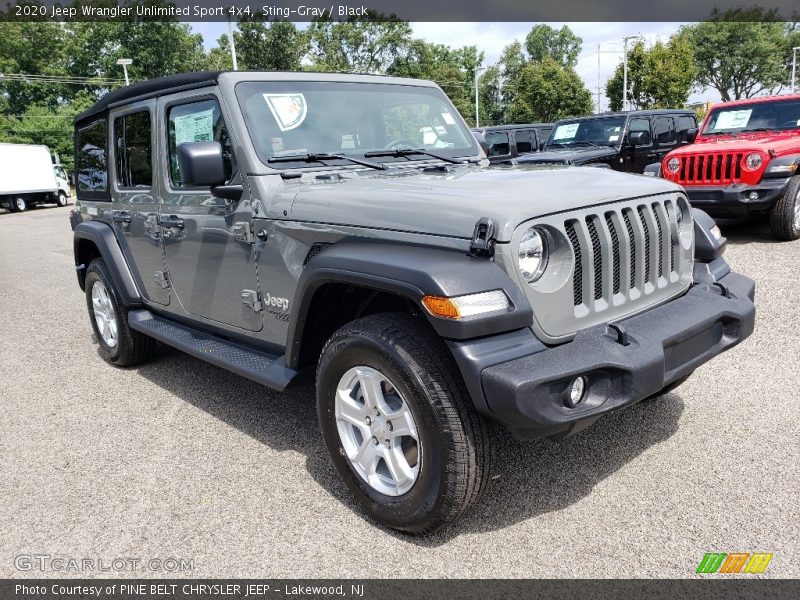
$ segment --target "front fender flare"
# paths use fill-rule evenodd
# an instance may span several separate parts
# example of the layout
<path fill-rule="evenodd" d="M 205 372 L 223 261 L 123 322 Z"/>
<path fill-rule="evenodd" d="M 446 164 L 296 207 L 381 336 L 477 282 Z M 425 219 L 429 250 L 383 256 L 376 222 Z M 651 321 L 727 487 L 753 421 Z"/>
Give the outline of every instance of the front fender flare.
<path fill-rule="evenodd" d="M 108 268 L 123 302 L 127 306 L 139 306 L 142 302 L 141 296 L 111 226 L 101 221 L 90 220 L 77 224 L 74 231 L 74 252 L 75 264 L 78 269 L 78 276 L 80 287 L 84 290 L 85 274 L 85 268 L 89 265 L 84 263 L 84 269 L 80 269 L 82 264 L 79 251 L 81 240 L 88 240 L 96 246 Z"/>
<path fill-rule="evenodd" d="M 344 283 L 387 292 L 405 297 L 416 304 L 438 334 L 444 338 L 457 340 L 475 338 L 519 329 L 532 326 L 532 309 L 524 294 L 509 276 L 493 261 L 475 258 L 462 251 L 400 244 L 355 241 L 343 241 L 327 247 L 307 264 L 298 282 L 287 339 L 287 365 L 292 366 L 298 363 L 305 325 L 312 300 L 317 289 L 328 283 Z M 430 314 L 420 303 L 424 295 L 451 297 L 494 290 L 503 289 L 513 306 L 509 311 L 454 320 L 437 317 Z"/>

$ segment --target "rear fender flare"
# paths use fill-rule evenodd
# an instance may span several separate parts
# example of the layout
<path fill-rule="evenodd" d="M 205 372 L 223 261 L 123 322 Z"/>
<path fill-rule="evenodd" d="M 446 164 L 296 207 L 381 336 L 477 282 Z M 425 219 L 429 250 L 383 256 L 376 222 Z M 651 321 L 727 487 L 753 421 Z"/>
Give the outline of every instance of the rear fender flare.
<path fill-rule="evenodd" d="M 108 268 L 123 302 L 127 306 L 138 306 L 142 304 L 141 296 L 111 226 L 100 221 L 91 220 L 82 222 L 76 225 L 74 232 L 74 258 L 80 286 L 84 290 L 85 282 L 85 269 L 89 266 L 81 262 L 79 249 L 83 240 L 87 240 L 95 245 Z"/>

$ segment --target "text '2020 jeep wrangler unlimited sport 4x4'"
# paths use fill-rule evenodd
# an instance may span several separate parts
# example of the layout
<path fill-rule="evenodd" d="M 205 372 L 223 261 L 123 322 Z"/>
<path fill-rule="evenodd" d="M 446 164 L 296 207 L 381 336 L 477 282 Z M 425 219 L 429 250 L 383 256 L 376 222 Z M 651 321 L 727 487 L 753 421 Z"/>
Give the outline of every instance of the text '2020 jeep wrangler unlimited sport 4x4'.
<path fill-rule="evenodd" d="M 494 422 L 526 438 L 569 435 L 609 412 L 659 393 L 679 383 L 698 366 L 747 337 L 754 327 L 754 282 L 731 271 L 721 255 L 725 244 L 710 218 L 691 209 L 680 187 L 671 182 L 585 168 L 491 168 L 454 106 L 434 83 L 416 80 L 337 74 L 235 72 L 187 74 L 136 84 L 111 93 L 75 120 L 79 207 L 72 216 L 76 267 L 102 355 L 117 366 L 133 365 L 149 357 L 157 340 L 281 391 L 301 372 L 315 369 L 319 425 L 334 466 L 367 513 L 386 526 L 418 534 L 461 516 L 479 498 L 490 476 Z"/>

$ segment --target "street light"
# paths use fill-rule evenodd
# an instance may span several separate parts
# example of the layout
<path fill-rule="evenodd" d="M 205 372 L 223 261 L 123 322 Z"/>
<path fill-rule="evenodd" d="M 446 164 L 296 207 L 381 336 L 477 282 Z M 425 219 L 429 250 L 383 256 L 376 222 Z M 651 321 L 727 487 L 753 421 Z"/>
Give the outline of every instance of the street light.
<path fill-rule="evenodd" d="M 623 73 L 623 110 L 627 110 L 627 73 L 628 51 L 628 40 L 636 39 L 640 39 L 641 35 L 635 35 L 633 36 L 628 36 L 623 38 L 624 46 Z"/>
<path fill-rule="evenodd" d="M 228 13 L 227 23 L 228 29 L 229 46 L 230 48 L 232 63 L 232 67 L 234 71 L 238 71 L 238 64 L 236 51 L 234 38 L 234 34 L 232 25 L 230 17 L 230 13 Z"/>
<path fill-rule="evenodd" d="M 795 84 L 796 68 L 797 51 L 800 50 L 800 47 L 795 47 L 791 50 L 793 51 L 792 72 L 792 81 L 791 86 L 792 94 L 794 94 L 796 90 Z"/>
<path fill-rule="evenodd" d="M 116 64 L 122 66 L 124 71 L 124 75 L 126 83 L 126 86 L 130 85 L 127 67 L 133 63 L 132 59 L 120 59 L 116 61 Z"/>
<path fill-rule="evenodd" d="M 475 127 L 478 128 L 479 126 L 479 87 L 478 89 L 479 72 L 486 71 L 488 67 L 476 67 L 475 72 L 474 82 L 475 86 Z"/>

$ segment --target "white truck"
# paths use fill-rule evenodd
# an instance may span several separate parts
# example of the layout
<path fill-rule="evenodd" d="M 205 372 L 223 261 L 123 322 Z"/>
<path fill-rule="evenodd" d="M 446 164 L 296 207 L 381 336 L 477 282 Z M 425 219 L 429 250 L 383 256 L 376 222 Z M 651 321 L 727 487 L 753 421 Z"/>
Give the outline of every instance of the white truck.
<path fill-rule="evenodd" d="M 60 206 L 66 206 L 70 200 L 71 192 L 65 171 L 61 165 L 54 164 L 49 149 L 44 145 L 10 144 L 2 143 L 0 147 L 0 206 L 7 208 L 13 212 L 22 212 L 37 204 L 44 203 L 54 203 Z"/>

